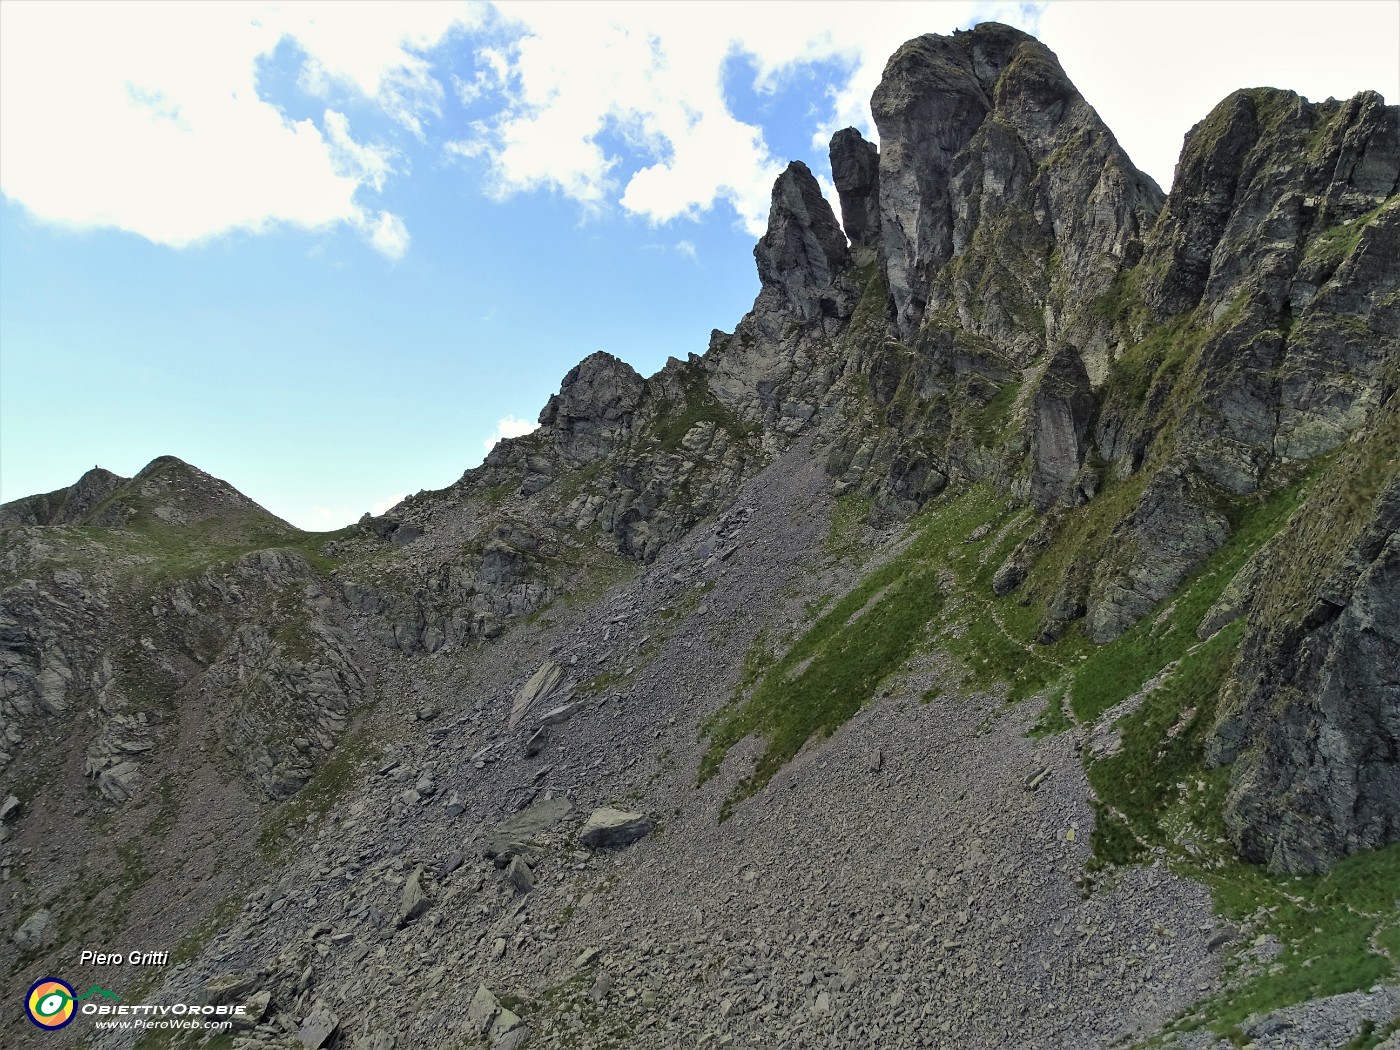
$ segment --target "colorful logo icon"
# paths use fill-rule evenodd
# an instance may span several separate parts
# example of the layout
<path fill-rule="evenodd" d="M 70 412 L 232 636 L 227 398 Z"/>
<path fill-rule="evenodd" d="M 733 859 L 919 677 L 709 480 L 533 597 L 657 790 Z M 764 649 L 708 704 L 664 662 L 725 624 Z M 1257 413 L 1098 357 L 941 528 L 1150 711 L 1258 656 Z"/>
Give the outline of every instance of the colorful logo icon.
<path fill-rule="evenodd" d="M 36 982 L 29 991 L 26 1003 L 27 1014 L 32 1022 L 39 1027 L 52 1030 L 61 1028 L 72 1022 L 75 1012 L 75 994 L 73 988 L 62 980 L 50 977 Z"/>

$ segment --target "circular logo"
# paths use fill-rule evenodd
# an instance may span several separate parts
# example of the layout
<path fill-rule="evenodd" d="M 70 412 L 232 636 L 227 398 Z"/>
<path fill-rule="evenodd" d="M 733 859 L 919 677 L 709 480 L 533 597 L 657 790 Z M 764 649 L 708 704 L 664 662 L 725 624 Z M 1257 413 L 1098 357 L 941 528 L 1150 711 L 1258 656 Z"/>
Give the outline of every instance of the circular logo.
<path fill-rule="evenodd" d="M 46 1029 L 56 1029 L 64 1027 L 73 1020 L 75 1009 L 75 996 L 73 988 L 65 982 L 56 978 L 45 978 L 35 983 L 29 991 L 26 1004 L 27 1013 L 33 1024 Z"/>

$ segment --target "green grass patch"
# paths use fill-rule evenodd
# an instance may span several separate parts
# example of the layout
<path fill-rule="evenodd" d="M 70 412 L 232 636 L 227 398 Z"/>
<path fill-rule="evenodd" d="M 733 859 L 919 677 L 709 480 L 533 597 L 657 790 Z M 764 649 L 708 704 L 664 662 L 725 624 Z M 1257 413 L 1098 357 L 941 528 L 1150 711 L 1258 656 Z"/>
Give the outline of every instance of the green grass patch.
<path fill-rule="evenodd" d="M 1197 641 L 1196 628 L 1226 587 L 1253 554 L 1279 530 L 1303 502 L 1316 471 L 1257 504 L 1234 509 L 1235 530 L 1227 541 L 1180 590 L 1164 615 L 1146 617 L 1113 643 L 1092 649 L 1076 673 L 1071 693 L 1072 708 L 1081 721 L 1090 721 L 1134 693 L 1172 661 L 1181 658 Z"/>
<path fill-rule="evenodd" d="M 1245 952 L 1235 964 L 1250 969 L 1237 974 L 1237 984 L 1203 1004 L 1195 1012 L 1223 1036 L 1239 1036 L 1238 1025 L 1253 1013 L 1275 1010 L 1312 999 L 1365 988 L 1396 976 L 1393 962 L 1371 948 L 1370 940 L 1379 928 L 1394 928 L 1400 896 L 1400 843 L 1342 860 L 1326 875 L 1296 878 L 1270 876 L 1261 869 L 1238 861 L 1226 861 L 1221 869 L 1184 869 L 1211 886 L 1220 912 L 1236 922 L 1247 922 L 1256 935 L 1270 932 L 1282 943 L 1282 952 L 1272 964 L 1253 963 Z"/>
<path fill-rule="evenodd" d="M 828 533 L 824 546 L 827 553 L 835 558 L 850 558 L 861 564 L 870 556 L 869 546 L 862 542 L 865 535 L 873 503 L 871 499 L 848 494 L 837 499 L 832 508 Z"/>
<path fill-rule="evenodd" d="M 735 440 L 742 442 L 761 430 L 760 425 L 741 421 L 713 396 L 703 371 L 696 368 L 685 371 L 683 378 L 683 398 L 680 403 L 663 402 L 658 412 L 655 425 L 655 433 L 662 450 L 673 453 L 680 450 L 685 435 L 699 423 L 708 422 L 725 431 Z"/>
<path fill-rule="evenodd" d="M 1378 217 L 1387 204 L 1394 206 L 1391 202 L 1387 202 L 1366 213 L 1351 220 L 1337 224 L 1324 230 L 1310 238 L 1302 262 L 1303 266 L 1315 266 L 1329 272 L 1334 270 L 1357 249 L 1365 228 Z"/>
<path fill-rule="evenodd" d="M 360 768 L 371 756 L 370 741 L 362 734 L 357 733 L 344 737 L 331 756 L 302 788 L 264 820 L 259 839 L 260 853 L 270 862 L 281 861 L 290 845 L 288 834 L 291 830 L 304 828 L 308 817 L 321 817 L 350 792 L 359 781 Z"/>
<path fill-rule="evenodd" d="M 915 522 L 916 536 L 899 554 L 875 569 L 821 614 L 815 623 L 783 651 L 775 652 L 766 634 L 758 635 L 746 656 L 734 702 L 716 714 L 703 729 L 711 743 L 699 769 L 702 784 L 718 770 L 730 748 L 750 733 L 763 737 L 766 747 L 752 774 L 741 783 L 725 808 L 758 790 L 813 737 L 827 737 L 878 693 L 879 687 L 915 653 L 936 640 L 964 661 L 971 684 L 1010 680 L 1014 697 L 1029 694 L 1063 671 L 1057 663 L 1025 648 L 1031 634 L 1022 609 L 1012 600 L 990 598 L 989 580 L 999 560 L 1034 523 L 1029 514 L 1008 506 L 1006 499 L 984 484 L 934 502 Z M 981 541 L 965 542 L 981 526 L 987 527 Z"/>
<path fill-rule="evenodd" d="M 1034 724 L 1028 732 L 1029 736 L 1037 739 L 1055 735 L 1066 730 L 1073 728 L 1075 724 L 1066 713 L 1064 708 L 1065 694 L 1064 689 L 1052 689 L 1046 699 L 1045 706 Z"/>
<path fill-rule="evenodd" d="M 1143 847 L 1128 825 L 1100 802 L 1096 800 L 1094 804 L 1095 821 L 1091 839 L 1093 857 L 1089 864 L 1090 870 L 1099 870 L 1112 865 L 1125 865 L 1133 863 L 1143 855 Z"/>
<path fill-rule="evenodd" d="M 1165 809 L 1178 799 L 1178 785 L 1204 765 L 1203 745 L 1214 719 L 1216 700 L 1233 664 L 1245 622 L 1238 620 L 1182 658 L 1161 686 L 1147 696 L 1137 710 L 1121 722 L 1122 748 L 1118 754 L 1088 765 L 1088 778 L 1098 797 L 1122 812 L 1138 835 L 1152 841 L 1165 837 L 1161 822 Z"/>

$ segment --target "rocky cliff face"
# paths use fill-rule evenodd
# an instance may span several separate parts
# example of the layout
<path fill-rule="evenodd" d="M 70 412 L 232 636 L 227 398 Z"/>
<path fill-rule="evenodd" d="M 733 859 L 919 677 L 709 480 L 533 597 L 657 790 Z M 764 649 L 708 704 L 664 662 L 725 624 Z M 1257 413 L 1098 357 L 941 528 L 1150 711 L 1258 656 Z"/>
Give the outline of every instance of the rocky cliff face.
<path fill-rule="evenodd" d="M 331 537 L 300 534 L 218 480 L 165 456 L 128 481 L 96 467 L 70 488 L 0 506 L 0 784 L 16 795 L 0 819 L 0 868 L 30 879 L 46 827 L 71 812 L 97 842 L 99 821 L 212 849 L 189 825 L 217 801 L 248 864 L 239 917 L 169 988 L 209 996 L 265 995 L 250 1046 L 346 1042 L 352 1010 L 371 1041 L 429 1010 L 396 959 L 418 952 L 435 986 L 458 969 L 523 983 L 549 970 L 544 1045 L 567 1045 L 579 1021 L 664 1047 L 714 1021 L 693 987 L 720 989 L 718 1032 L 775 1046 L 798 1031 L 849 1039 L 880 1002 L 901 1030 L 924 1031 L 898 989 L 845 976 L 878 966 L 814 962 L 778 920 L 781 900 L 846 894 L 850 904 L 811 918 L 833 950 L 872 929 L 911 960 L 928 947 L 920 922 L 972 931 L 931 965 L 965 1045 L 1102 1045 L 1132 1033 L 1128 1013 L 1158 1025 L 1197 996 L 1205 935 L 1178 944 L 1162 990 L 1127 965 L 1160 947 L 1135 919 L 1068 955 L 1046 930 L 1108 921 L 1080 900 L 1077 878 L 1149 854 L 1211 873 L 1219 820 L 1238 854 L 1277 873 L 1318 872 L 1400 839 L 1400 565 L 1395 536 L 1400 495 L 1400 111 L 1373 94 L 1316 104 L 1271 88 L 1235 92 L 1188 135 L 1170 196 L 1137 171 L 1043 44 L 992 23 L 966 33 L 912 40 L 892 57 L 873 101 L 881 148 L 846 128 L 830 144 L 844 231 L 808 166 L 794 161 L 775 182 L 768 228 L 754 252 L 761 288 L 752 310 L 705 349 L 648 377 L 603 352 L 570 370 L 531 435 L 499 443 L 480 468 Z M 628 893 L 658 886 L 668 908 L 629 904 L 657 931 L 738 919 L 692 873 L 741 867 L 755 932 L 710 976 L 613 946 L 647 990 L 619 998 L 591 977 L 579 929 L 607 937 L 606 872 L 634 878 L 624 853 L 595 864 L 591 838 L 564 864 L 565 797 L 676 817 Z M 142 875 L 107 842 L 88 867 L 72 856 L 19 892 L 15 965 L 105 934 L 72 918 L 96 899 L 91 864 L 117 865 L 150 894 L 126 929 L 161 915 L 156 890 L 184 885 L 177 870 Z M 1113 886 L 1113 911 L 1197 931 L 1209 923 L 1201 892 L 1140 872 Z M 435 1004 L 435 1022 L 518 1046 L 526 1024 L 489 991 L 466 1004 Z M 1027 900 L 1061 902 L 1021 926 L 1047 935 L 1003 958 L 1004 929 Z M 212 876 L 168 928 L 191 937 L 227 885 Z M 793 763 L 765 789 L 754 738 L 781 736 Z M 840 857 L 798 837 L 785 806 L 833 829 Z M 893 849 L 870 896 L 844 857 Z M 930 869 L 922 848 L 956 824 L 930 890 L 899 874 Z M 475 871 L 463 843 L 490 824 L 493 867 Z M 869 805 L 876 846 L 841 800 L 855 790 Z M 1015 1001 L 989 991 L 979 966 L 992 956 Z M 759 874 L 755 851 L 811 878 Z M 745 788 L 762 801 L 717 828 Z M 650 818 L 603 814 L 627 829 L 653 828 Z M 1053 985 L 1055 1008 L 1026 1012 Z"/>

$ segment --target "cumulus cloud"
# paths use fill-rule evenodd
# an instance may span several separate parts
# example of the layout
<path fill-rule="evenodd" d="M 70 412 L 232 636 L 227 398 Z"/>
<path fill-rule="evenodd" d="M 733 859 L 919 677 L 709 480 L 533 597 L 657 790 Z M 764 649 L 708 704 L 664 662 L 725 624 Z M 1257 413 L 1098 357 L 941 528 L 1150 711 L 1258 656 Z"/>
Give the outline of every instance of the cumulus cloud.
<path fill-rule="evenodd" d="M 1172 0 L 1118 4 L 1061 0 L 1048 6 L 1040 17 L 1040 38 L 1057 53 L 1068 75 L 1105 120 L 1134 162 L 1166 188 L 1170 184 L 1184 134 L 1228 94 L 1242 87 L 1272 86 L 1294 90 L 1314 101 L 1349 97 L 1362 90 L 1379 90 L 1392 105 L 1400 98 L 1400 4 L 1349 1 L 1271 4 L 1265 17 L 1256 3 L 1185 4 Z"/>
<path fill-rule="evenodd" d="M 657 223 L 700 216 L 720 204 L 729 204 L 746 230 L 759 235 L 765 228 L 772 183 L 788 158 L 774 157 L 760 127 L 737 119 L 724 92 L 725 63 L 738 56 L 755 69 L 754 87 L 761 92 L 777 91 L 791 72 L 816 62 L 833 62 L 850 72 L 835 86 L 814 140 L 821 151 L 835 129 L 851 123 L 870 131 L 867 101 L 888 55 L 903 41 L 922 32 L 948 30 L 975 16 L 994 17 L 1031 27 L 1036 5 L 963 3 L 926 6 L 901 3 L 865 3 L 855 18 L 843 4 L 807 4 L 798 19 L 786 5 L 746 4 L 739 17 L 717 17 L 714 5 L 690 3 L 574 5 L 500 3 L 495 6 L 512 38 L 480 50 L 478 79 L 458 87 L 463 100 L 477 101 L 493 82 L 504 95 L 504 107 L 450 147 L 455 153 L 489 159 L 493 192 L 499 196 L 547 187 L 593 209 L 616 200 L 624 210 Z M 634 170 L 624 170 L 620 150 L 608 144 L 615 141 L 645 160 Z M 940 24 L 927 23 L 934 12 Z"/>
<path fill-rule="evenodd" d="M 1400 6 L 1344 0 L 1276 5 L 1261 19 L 1257 3 L 1218 2 L 1192 10 L 1178 0 L 1113 5 L 1066 0 L 1053 3 L 868 3 L 802 5 L 748 3 L 727 11 L 710 4 L 389 3 L 319 4 L 0 3 L 0 191 L 41 220 L 77 229 L 116 228 L 177 248 L 231 231 L 348 226 L 389 259 L 401 258 L 411 240 L 402 219 L 373 198 L 408 170 L 399 152 L 373 139 L 366 113 L 385 116 L 436 152 L 473 159 L 488 175 L 484 193 L 499 198 L 539 190 L 560 193 L 589 212 L 615 208 L 655 224 L 701 218 L 719 209 L 755 236 L 764 230 L 772 182 L 789 157 L 775 155 L 763 127 L 738 117 L 724 78 L 746 68 L 760 96 L 784 91 L 795 76 L 817 67 L 830 85 L 807 116 L 817 168 L 832 131 L 852 124 L 874 138 L 868 102 L 891 52 L 911 37 L 991 18 L 1040 34 L 1142 168 L 1167 184 L 1185 130 L 1240 84 L 1292 87 L 1314 98 L 1349 95 L 1365 86 L 1400 95 L 1394 41 L 1400 30 Z M 260 68 L 287 61 L 299 87 L 319 100 L 320 118 L 294 119 L 260 92 Z"/>
<path fill-rule="evenodd" d="M 435 112 L 442 95 L 417 49 L 429 47 L 455 25 L 472 24 L 480 15 L 474 8 L 431 5 L 264 6 L 223 4 L 12 3 L 0 12 L 0 191 L 41 220 L 76 229 L 108 227 L 131 232 L 159 244 L 180 248 L 234 230 L 260 232 L 281 224 L 313 229 L 348 223 L 392 259 L 409 243 L 402 219 L 364 204 L 363 194 L 380 191 L 393 170 L 391 150 L 355 140 L 343 112 L 327 108 L 320 127 L 311 119 L 294 120 L 258 94 L 258 66 L 284 40 L 295 40 L 303 57 L 303 80 L 324 91 L 334 83 L 375 102 L 409 129 L 421 131 L 421 117 Z"/>
<path fill-rule="evenodd" d="M 811 152 L 821 159 L 832 132 L 851 125 L 878 142 L 868 104 L 890 55 L 909 38 L 986 20 L 1002 21 L 1037 35 L 1061 56 L 1069 74 L 1142 167 L 1166 186 L 1185 131 L 1231 90 L 1244 84 L 1286 85 L 1318 99 L 1375 86 L 1392 97 L 1398 86 L 1394 42 L 1400 31 L 1400 6 L 1363 1 L 1278 4 L 1261 20 L 1257 3 L 1217 2 L 1192 8 L 1176 0 L 1111 5 L 1083 0 L 1045 2 L 862 3 L 856 16 L 846 4 L 805 3 L 799 18 L 787 4 L 747 4 L 733 17 L 717 16 L 714 4 L 602 4 L 563 7 L 537 3 L 498 3 L 497 36 L 477 50 L 476 78 L 457 87 L 468 105 L 494 99 L 499 106 L 448 148 L 489 162 L 489 192 L 498 197 L 544 188 L 561 193 L 593 211 L 613 204 L 655 223 L 698 217 L 727 204 L 743 227 L 757 236 L 765 227 L 771 184 L 786 158 L 774 157 L 762 128 L 738 119 L 722 85 L 726 64 L 738 59 L 753 69 L 753 86 L 760 94 L 781 91 L 796 73 L 820 64 L 830 83 L 812 116 Z"/>
<path fill-rule="evenodd" d="M 492 435 L 483 441 L 484 448 L 489 452 L 497 442 L 503 439 L 523 436 L 532 432 L 538 428 L 539 424 L 535 421 L 519 419 L 509 414 L 497 421 L 496 428 Z"/>
<path fill-rule="evenodd" d="M 406 497 L 407 493 L 396 493 L 378 502 L 373 503 L 370 508 L 371 514 L 377 516 L 385 513 L 403 501 Z"/>

